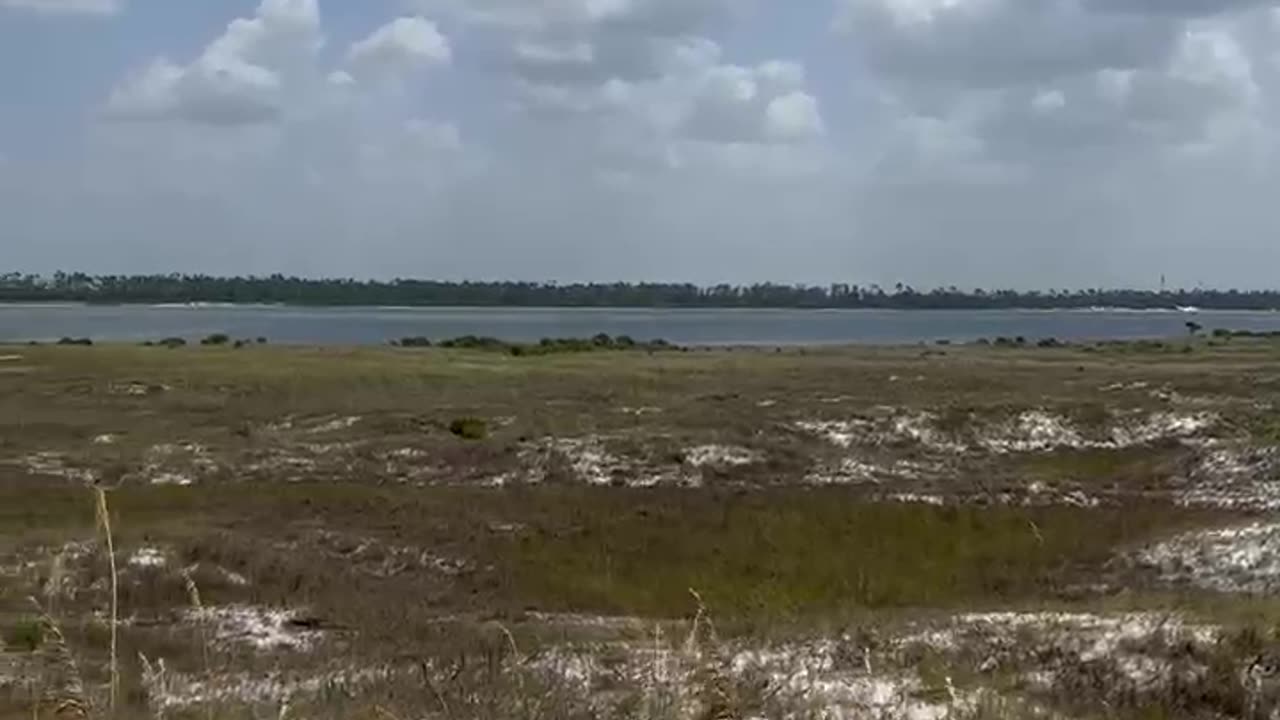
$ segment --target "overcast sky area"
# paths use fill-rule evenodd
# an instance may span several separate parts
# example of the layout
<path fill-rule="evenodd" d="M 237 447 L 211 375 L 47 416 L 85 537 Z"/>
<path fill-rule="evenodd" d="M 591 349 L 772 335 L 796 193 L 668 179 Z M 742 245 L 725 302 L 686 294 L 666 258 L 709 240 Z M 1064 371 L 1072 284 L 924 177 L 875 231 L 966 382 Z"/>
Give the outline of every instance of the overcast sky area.
<path fill-rule="evenodd" d="M 467 279 L 833 282 L 1014 287 L 1157 287 L 1164 273 L 1172 286 L 1277 287 L 1280 264 L 1280 0 L 253 0 L 0 0 L 0 270 L 246 274 Z"/>

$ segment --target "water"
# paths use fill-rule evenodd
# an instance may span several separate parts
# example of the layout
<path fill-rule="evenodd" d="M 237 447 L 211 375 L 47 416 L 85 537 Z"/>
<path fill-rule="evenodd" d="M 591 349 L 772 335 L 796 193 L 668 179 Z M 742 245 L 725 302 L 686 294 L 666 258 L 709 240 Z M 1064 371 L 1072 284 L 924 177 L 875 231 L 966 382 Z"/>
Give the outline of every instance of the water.
<path fill-rule="evenodd" d="M 643 339 L 663 338 L 680 344 L 747 345 L 833 344 L 844 343 L 889 344 L 1022 336 L 1030 340 L 1051 337 L 1065 340 L 1153 338 L 1184 336 L 1188 319 L 1210 328 L 1280 332 L 1280 312 L 1202 312 L 1194 315 L 1177 312 L 1105 311 L 1009 311 L 739 310 L 475 308 L 312 308 L 245 306 L 138 306 L 0 305 L 0 342 L 51 341 L 64 336 L 92 338 L 99 341 L 142 341 L 178 336 L 194 340 L 220 331 L 234 338 L 267 337 L 272 343 L 371 345 L 411 335 L 439 340 L 468 334 L 531 342 L 546 337 L 587 337 L 601 332 Z"/>

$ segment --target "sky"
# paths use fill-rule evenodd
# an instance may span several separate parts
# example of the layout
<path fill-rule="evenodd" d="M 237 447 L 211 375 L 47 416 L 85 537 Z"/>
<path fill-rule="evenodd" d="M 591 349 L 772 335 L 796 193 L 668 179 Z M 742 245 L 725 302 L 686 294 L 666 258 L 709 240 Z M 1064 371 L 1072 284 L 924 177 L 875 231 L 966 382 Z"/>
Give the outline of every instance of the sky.
<path fill-rule="evenodd" d="M 0 0 L 0 269 L 34 272 L 269 274 L 392 278 L 825 283 L 1018 288 L 1149 287 L 1276 287 L 1280 255 L 1280 115 L 1280 0 L 273 0 Z"/>

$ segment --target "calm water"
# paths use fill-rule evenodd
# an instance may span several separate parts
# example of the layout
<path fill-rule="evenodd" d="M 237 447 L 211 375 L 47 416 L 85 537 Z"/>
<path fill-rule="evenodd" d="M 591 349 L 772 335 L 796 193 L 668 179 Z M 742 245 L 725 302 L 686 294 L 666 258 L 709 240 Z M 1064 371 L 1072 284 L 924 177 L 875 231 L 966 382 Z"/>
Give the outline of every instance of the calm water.
<path fill-rule="evenodd" d="M 246 306 L 180 307 L 152 306 L 0 305 L 0 342 L 49 341 L 65 336 L 88 337 L 101 341 L 136 341 L 174 336 L 196 339 L 218 332 L 244 338 L 268 337 L 272 343 L 309 344 L 382 344 L 397 337 L 418 336 L 441 339 L 471 334 L 528 342 L 545 337 L 583 337 L 602 332 L 641 339 L 662 338 L 682 344 L 756 344 L 909 343 L 945 339 L 961 341 L 1000 336 L 1072 340 L 1162 337 L 1184 335 L 1189 318 L 1208 328 L 1280 331 L 1280 312 L 1204 312 L 1194 315 L 1172 312 L 1105 311 L 888 311 L 521 309 L 298 308 Z"/>

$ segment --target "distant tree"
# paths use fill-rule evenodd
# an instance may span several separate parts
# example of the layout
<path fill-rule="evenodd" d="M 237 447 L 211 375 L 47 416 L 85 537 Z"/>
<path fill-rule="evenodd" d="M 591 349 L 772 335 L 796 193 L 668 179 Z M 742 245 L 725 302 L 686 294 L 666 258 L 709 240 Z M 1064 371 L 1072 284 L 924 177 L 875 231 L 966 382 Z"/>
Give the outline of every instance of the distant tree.
<path fill-rule="evenodd" d="M 709 287 L 667 283 L 619 283 L 451 282 L 407 279 L 364 281 L 347 278 L 309 279 L 277 274 L 265 277 L 216 277 L 197 275 L 92 276 L 77 272 L 60 272 L 47 276 L 0 272 L 0 302 L 169 303 L 254 303 L 314 306 L 391 305 L 427 307 L 450 306 L 641 307 L 697 308 L 702 307 L 973 309 L 1122 307 L 1148 309 L 1188 306 L 1225 310 L 1280 310 L 1280 291 L 1169 290 L 1165 292 L 1125 289 L 1054 290 L 1050 292 L 980 289 L 965 292 L 950 286 L 920 292 L 904 282 L 895 283 L 891 294 L 878 284 L 860 285 L 841 283 L 819 286 L 761 283 L 745 286 L 722 284 Z"/>
<path fill-rule="evenodd" d="M 1188 331 L 1191 336 L 1196 336 L 1203 329 L 1202 325 L 1194 321 L 1187 321 L 1185 324 Z"/>

